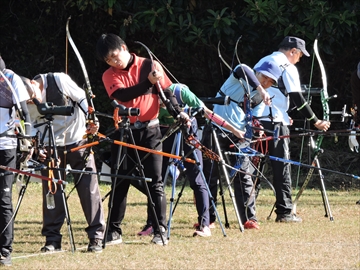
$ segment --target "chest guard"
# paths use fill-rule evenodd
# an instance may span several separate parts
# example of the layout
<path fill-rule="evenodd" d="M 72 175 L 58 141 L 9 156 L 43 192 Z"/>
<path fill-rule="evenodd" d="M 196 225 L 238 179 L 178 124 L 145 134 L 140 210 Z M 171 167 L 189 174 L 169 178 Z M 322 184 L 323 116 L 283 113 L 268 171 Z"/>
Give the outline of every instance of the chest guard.
<path fill-rule="evenodd" d="M 6 81 L 1 75 L 0 78 L 0 107 L 5 108 L 11 108 L 14 106 L 13 99 L 13 95 L 12 91 L 10 87 Z M 9 70 L 5 70 L 4 73 L 4 74 L 9 81 L 12 82 L 14 74 L 15 73 Z"/>

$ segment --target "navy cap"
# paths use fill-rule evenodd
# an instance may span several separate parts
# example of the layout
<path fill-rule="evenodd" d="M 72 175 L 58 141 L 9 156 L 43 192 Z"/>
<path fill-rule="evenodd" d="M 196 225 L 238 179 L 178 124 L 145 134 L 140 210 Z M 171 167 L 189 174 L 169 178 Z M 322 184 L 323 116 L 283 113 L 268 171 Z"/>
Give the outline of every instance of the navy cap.
<path fill-rule="evenodd" d="M 307 51 L 305 41 L 299 38 L 291 36 L 286 36 L 280 44 L 279 46 L 280 48 L 283 47 L 295 48 L 300 49 L 305 56 L 309 57 L 310 55 Z"/>
<path fill-rule="evenodd" d="M 277 82 L 279 77 L 280 77 L 282 72 L 279 66 L 276 65 L 276 63 L 269 61 L 264 61 L 260 66 L 255 68 L 256 71 L 261 73 L 269 77 Z"/>

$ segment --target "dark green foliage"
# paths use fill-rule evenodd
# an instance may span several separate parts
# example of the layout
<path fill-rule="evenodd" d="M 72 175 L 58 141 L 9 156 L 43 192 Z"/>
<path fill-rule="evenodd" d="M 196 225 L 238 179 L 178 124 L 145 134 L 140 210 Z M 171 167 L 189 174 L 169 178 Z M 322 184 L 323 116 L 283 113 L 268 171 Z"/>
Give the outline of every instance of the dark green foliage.
<path fill-rule="evenodd" d="M 248 0 L 240 1 L 165 0 L 151 1 L 95 0 L 67 1 L 35 0 L 25 2 L 11 0 L 1 5 L 0 30 L 0 51 L 8 67 L 24 76 L 32 77 L 37 73 L 53 71 L 66 71 L 81 86 L 84 82 L 82 70 L 70 45 L 67 54 L 65 28 L 67 18 L 71 15 L 70 28 L 71 35 L 83 58 L 89 75 L 95 97 L 94 102 L 97 110 L 112 114 L 112 108 L 101 81 L 102 73 L 108 66 L 95 58 L 95 43 L 102 33 L 109 32 L 118 34 L 124 38 L 132 51 L 147 56 L 145 51 L 133 41 L 140 41 L 146 44 L 179 82 L 188 84 L 198 96 L 214 96 L 229 73 L 218 57 L 217 44 L 221 40 L 221 54 L 229 64 L 238 64 L 234 56 L 235 41 L 242 36 L 237 50 L 241 61 L 252 66 L 263 56 L 277 49 L 277 45 L 285 35 L 296 35 L 306 40 L 308 49 L 312 54 L 312 45 L 316 36 L 320 33 L 319 42 L 320 52 L 327 72 L 329 95 L 337 94 L 339 99 L 331 104 L 333 110 L 340 110 L 345 103 L 351 105 L 349 78 L 350 74 L 360 59 L 359 48 L 360 40 L 358 27 L 356 22 L 360 21 L 360 2 L 351 0 L 339 1 Z M 298 66 L 303 84 L 309 84 L 312 58 L 303 58 Z M 318 64 L 315 60 L 311 86 L 321 88 L 321 77 Z M 321 118 L 321 106 L 313 105 Z M 105 120 L 102 129 L 112 124 L 110 120 Z"/>

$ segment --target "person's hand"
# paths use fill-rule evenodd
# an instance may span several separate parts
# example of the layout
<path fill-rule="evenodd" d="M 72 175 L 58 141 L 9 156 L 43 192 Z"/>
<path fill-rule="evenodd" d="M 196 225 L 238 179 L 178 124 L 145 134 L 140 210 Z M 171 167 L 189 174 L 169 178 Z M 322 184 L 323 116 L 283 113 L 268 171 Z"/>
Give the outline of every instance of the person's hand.
<path fill-rule="evenodd" d="M 180 112 L 178 116 L 177 117 L 179 120 L 180 121 L 184 124 L 189 128 L 191 125 L 191 121 L 189 115 L 184 112 Z"/>
<path fill-rule="evenodd" d="M 37 152 L 38 156 L 38 160 L 42 162 L 44 162 L 46 158 L 47 154 L 47 150 L 45 148 L 43 149 L 39 149 Z"/>
<path fill-rule="evenodd" d="M 329 129 L 330 125 L 331 125 L 329 121 L 321 120 L 319 120 L 313 125 L 318 129 L 323 131 L 327 131 Z"/>
<path fill-rule="evenodd" d="M 289 118 L 290 124 L 291 127 L 293 124 L 293 120 L 290 116 Z"/>
<path fill-rule="evenodd" d="M 234 129 L 234 131 L 232 132 L 236 137 L 240 139 L 244 139 L 245 132 L 238 129 Z"/>
<path fill-rule="evenodd" d="M 159 80 L 161 80 L 163 76 L 163 74 L 157 70 L 153 70 L 149 73 L 148 78 L 148 79 L 152 84 L 156 84 Z"/>
<path fill-rule="evenodd" d="M 86 133 L 88 134 L 92 134 L 93 135 L 97 134 L 98 130 L 99 130 L 99 126 L 95 123 L 91 123 L 87 125 Z"/>
<path fill-rule="evenodd" d="M 269 94 L 265 89 L 261 89 L 263 90 L 259 91 L 263 101 L 266 104 L 264 105 L 270 106 L 271 104 L 271 99 Z"/>

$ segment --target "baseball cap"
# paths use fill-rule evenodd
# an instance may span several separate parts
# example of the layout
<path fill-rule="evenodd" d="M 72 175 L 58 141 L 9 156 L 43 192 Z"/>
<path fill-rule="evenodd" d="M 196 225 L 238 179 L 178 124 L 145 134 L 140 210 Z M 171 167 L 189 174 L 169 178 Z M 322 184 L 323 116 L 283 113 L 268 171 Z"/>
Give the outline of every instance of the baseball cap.
<path fill-rule="evenodd" d="M 279 66 L 276 65 L 276 63 L 269 61 L 264 61 L 260 66 L 255 68 L 256 71 L 261 73 L 269 77 L 277 82 L 279 77 L 280 77 L 282 72 Z"/>
<path fill-rule="evenodd" d="M 309 57 L 310 55 L 307 51 L 305 41 L 299 38 L 291 36 L 286 36 L 280 44 L 279 47 L 284 47 L 295 48 L 300 49 L 305 56 Z"/>

